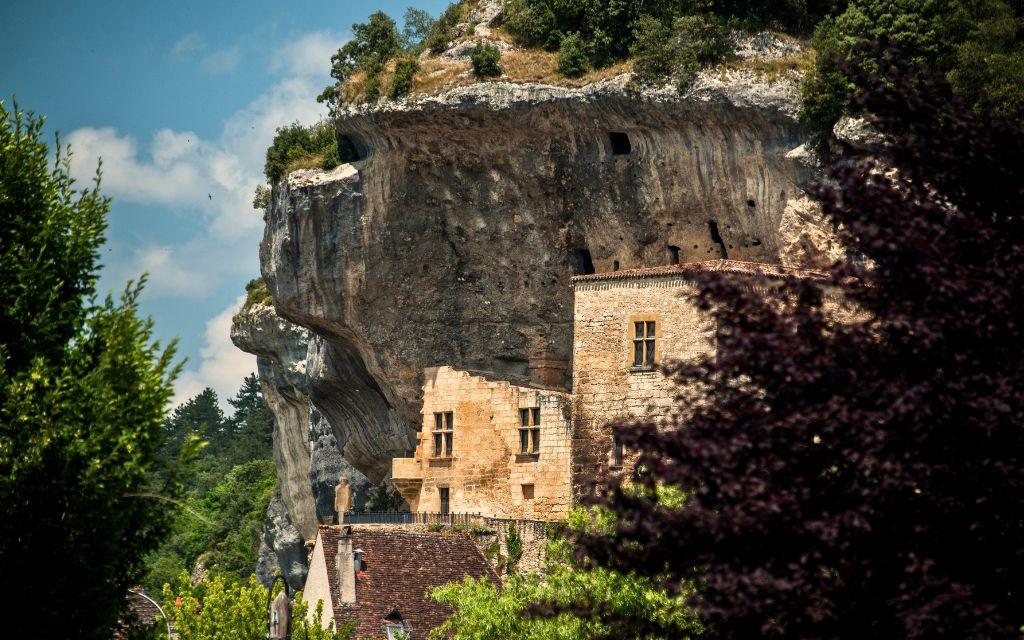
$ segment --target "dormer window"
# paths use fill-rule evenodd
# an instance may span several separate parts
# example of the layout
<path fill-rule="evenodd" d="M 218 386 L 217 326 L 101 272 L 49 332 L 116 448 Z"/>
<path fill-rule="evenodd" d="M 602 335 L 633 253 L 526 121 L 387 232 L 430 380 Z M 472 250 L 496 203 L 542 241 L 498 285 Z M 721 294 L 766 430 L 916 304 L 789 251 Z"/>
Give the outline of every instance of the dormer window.
<path fill-rule="evenodd" d="M 408 640 L 412 638 L 412 628 L 410 623 L 403 618 L 401 614 L 397 609 L 393 609 L 384 619 L 384 628 L 387 640 Z"/>
<path fill-rule="evenodd" d="M 452 456 L 453 448 L 453 412 L 434 412 L 433 441 L 433 453 L 434 457 L 444 458 Z"/>

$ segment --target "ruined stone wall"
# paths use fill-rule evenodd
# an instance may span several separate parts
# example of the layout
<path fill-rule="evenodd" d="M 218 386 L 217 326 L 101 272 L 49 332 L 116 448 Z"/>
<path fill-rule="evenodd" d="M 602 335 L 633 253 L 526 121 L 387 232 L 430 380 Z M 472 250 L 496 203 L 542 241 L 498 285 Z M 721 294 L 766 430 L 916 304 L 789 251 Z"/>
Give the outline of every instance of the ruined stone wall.
<path fill-rule="evenodd" d="M 570 455 L 570 396 L 563 392 L 516 385 L 444 366 L 425 371 L 421 430 L 415 458 L 395 460 L 391 479 L 415 511 L 436 512 L 440 510 L 439 487 L 449 489 L 449 510 L 453 513 L 470 513 L 509 518 L 561 519 L 570 507 L 569 461 Z M 520 454 L 520 408 L 540 408 L 540 447 L 537 453 Z M 434 455 L 435 413 L 453 412 L 453 455 L 449 457 Z"/>
<path fill-rule="evenodd" d="M 633 324 L 635 320 L 656 321 L 655 365 L 671 360 L 693 358 L 712 349 L 712 323 L 685 297 L 694 287 L 683 275 L 660 275 L 575 282 L 575 317 L 573 359 L 573 477 L 576 490 L 583 490 L 589 481 L 612 467 L 613 438 L 611 425 L 642 420 L 658 420 L 668 415 L 676 394 L 675 386 L 656 368 L 633 368 Z"/>

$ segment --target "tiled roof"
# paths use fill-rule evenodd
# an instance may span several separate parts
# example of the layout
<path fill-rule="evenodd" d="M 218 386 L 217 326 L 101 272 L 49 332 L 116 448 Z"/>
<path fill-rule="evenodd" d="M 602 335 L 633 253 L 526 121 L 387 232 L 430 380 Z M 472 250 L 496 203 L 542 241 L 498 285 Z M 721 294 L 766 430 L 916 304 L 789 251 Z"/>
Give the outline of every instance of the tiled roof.
<path fill-rule="evenodd" d="M 624 279 L 636 279 L 661 276 L 684 275 L 705 272 L 717 272 L 792 278 L 823 278 L 827 275 L 823 271 L 777 265 L 733 260 L 713 260 L 669 265 L 647 268 L 622 270 L 610 272 L 573 276 L 572 283 Z"/>
<path fill-rule="evenodd" d="M 468 577 L 485 577 L 497 585 L 498 578 L 479 550 L 468 536 L 460 534 L 434 534 L 375 528 L 353 528 L 353 549 L 362 549 L 365 568 L 356 578 L 356 603 L 340 604 L 336 556 L 339 536 L 343 535 L 342 527 L 320 527 L 320 534 L 323 545 L 336 624 L 355 619 L 359 620 L 354 636 L 358 638 L 381 638 L 384 634 L 384 618 L 397 609 L 412 628 L 413 640 L 426 639 L 431 629 L 441 625 L 451 612 L 450 608 L 430 600 L 427 594 L 432 588 Z"/>

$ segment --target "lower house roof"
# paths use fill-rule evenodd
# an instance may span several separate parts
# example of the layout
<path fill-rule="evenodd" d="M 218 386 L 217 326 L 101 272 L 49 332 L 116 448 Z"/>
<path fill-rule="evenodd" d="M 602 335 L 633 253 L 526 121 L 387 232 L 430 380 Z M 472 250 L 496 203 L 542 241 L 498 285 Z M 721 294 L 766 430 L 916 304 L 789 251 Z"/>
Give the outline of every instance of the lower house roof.
<path fill-rule="evenodd" d="M 473 541 L 466 534 L 423 533 L 381 528 L 366 529 L 354 528 L 351 533 L 353 549 L 361 549 L 364 568 L 355 577 L 356 602 L 351 604 L 341 603 L 336 557 L 339 538 L 345 534 L 343 527 L 321 526 L 320 531 L 336 627 L 354 619 L 359 620 L 353 634 L 357 638 L 380 638 L 384 636 L 385 619 L 397 612 L 412 626 L 412 640 L 426 639 L 431 629 L 440 626 L 452 612 L 450 607 L 438 603 L 429 598 L 429 591 L 444 584 L 460 581 L 466 577 L 485 578 L 493 584 L 500 584 L 497 575 Z"/>

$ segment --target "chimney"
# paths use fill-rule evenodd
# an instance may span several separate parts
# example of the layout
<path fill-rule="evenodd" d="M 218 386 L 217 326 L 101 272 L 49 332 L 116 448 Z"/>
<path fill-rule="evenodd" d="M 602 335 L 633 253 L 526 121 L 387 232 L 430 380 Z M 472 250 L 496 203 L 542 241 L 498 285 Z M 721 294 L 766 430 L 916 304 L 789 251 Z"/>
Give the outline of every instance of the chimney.
<path fill-rule="evenodd" d="M 336 559 L 336 569 L 338 573 L 339 597 L 341 603 L 356 603 L 355 582 L 355 557 L 351 528 L 346 528 L 338 540 Z"/>

